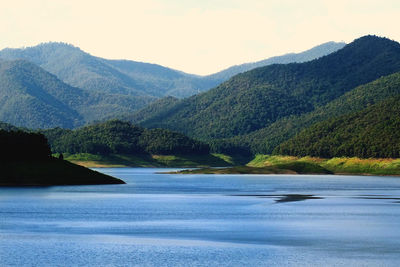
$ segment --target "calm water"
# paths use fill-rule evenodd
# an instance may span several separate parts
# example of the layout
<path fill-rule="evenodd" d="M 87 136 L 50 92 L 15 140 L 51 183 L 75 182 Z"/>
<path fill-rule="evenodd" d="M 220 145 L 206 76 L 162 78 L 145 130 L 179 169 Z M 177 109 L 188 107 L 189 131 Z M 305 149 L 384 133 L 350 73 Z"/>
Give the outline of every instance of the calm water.
<path fill-rule="evenodd" d="M 0 188 L 0 266 L 226 266 L 332 266 L 400 266 L 400 178 L 382 177 L 261 175 L 179 175 L 154 174 L 158 169 L 125 168 L 121 169 L 108 168 L 99 170 L 125 180 L 128 185 L 77 186 L 22 189 L 18 188 Z"/>

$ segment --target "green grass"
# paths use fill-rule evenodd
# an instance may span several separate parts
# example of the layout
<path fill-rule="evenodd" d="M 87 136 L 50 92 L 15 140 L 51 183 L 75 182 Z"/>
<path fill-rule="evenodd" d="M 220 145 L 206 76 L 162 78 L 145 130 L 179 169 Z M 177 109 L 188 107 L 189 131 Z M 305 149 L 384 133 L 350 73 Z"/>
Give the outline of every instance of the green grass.
<path fill-rule="evenodd" d="M 326 159 L 314 157 L 305 157 L 283 156 L 273 155 L 275 156 L 265 155 L 257 155 L 254 159 L 247 164 L 247 166 L 257 167 L 270 166 L 278 166 L 283 164 L 287 164 L 297 162 L 303 162 L 312 164 L 315 167 L 319 166 L 333 173 L 340 174 L 359 174 L 382 175 L 400 175 L 400 159 L 362 159 L 354 157 L 352 158 L 347 158 L 343 157 L 339 158 Z"/>
<path fill-rule="evenodd" d="M 323 161 L 320 165 L 337 173 L 362 174 L 389 175 L 400 175 L 400 159 L 370 159 L 348 158 L 334 158 Z"/>

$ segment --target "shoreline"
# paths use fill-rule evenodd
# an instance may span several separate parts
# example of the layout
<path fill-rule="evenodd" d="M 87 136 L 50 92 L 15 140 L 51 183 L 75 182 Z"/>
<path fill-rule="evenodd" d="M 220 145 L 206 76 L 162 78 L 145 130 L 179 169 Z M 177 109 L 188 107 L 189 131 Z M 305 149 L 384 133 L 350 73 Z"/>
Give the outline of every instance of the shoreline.
<path fill-rule="evenodd" d="M 379 176 L 392 176 L 396 177 L 400 176 L 400 159 L 378 158 L 361 159 L 356 157 L 348 158 L 343 157 L 327 159 L 312 157 L 301 157 L 272 155 L 259 155 L 247 160 L 243 158 L 239 160 L 235 157 L 231 157 L 224 161 L 228 156 L 214 154 L 207 157 L 201 156 L 154 155 L 145 157 L 130 157 L 122 155 L 114 155 L 107 157 L 99 157 L 94 159 L 92 155 L 80 154 L 80 158 L 75 156 L 66 159 L 76 164 L 89 168 L 126 168 L 130 167 L 165 168 L 182 168 L 189 169 L 179 172 L 181 174 L 267 174 L 329 174 L 342 175 Z M 195 167 L 197 170 L 190 170 Z"/>

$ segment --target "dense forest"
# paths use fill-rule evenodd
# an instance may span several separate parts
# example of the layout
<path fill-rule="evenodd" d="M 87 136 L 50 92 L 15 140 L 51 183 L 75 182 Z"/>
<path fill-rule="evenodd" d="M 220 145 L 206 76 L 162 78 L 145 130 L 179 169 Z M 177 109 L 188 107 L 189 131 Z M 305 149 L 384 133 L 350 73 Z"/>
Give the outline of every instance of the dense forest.
<path fill-rule="evenodd" d="M 152 129 L 150 130 L 130 124 L 130 123 L 117 120 L 113 120 L 96 124 L 73 130 L 57 128 L 40 131 L 48 138 L 53 152 L 64 153 L 87 153 L 107 155 L 108 154 L 142 154 L 146 153 L 151 154 L 209 154 L 209 146 L 201 142 L 189 138 L 182 134 L 162 129 Z"/>
<path fill-rule="evenodd" d="M 308 128 L 297 135 L 293 138 L 277 147 L 274 151 L 275 154 L 293 155 L 302 156 L 315 156 L 327 158 L 345 156 L 355 156 L 363 158 L 376 157 L 391 157 L 396 158 L 400 157 L 400 96 L 396 96 L 383 101 L 358 112 L 327 120 L 316 124 Z"/>
<path fill-rule="evenodd" d="M 323 106 L 319 107 L 312 111 L 298 116 L 292 116 L 285 118 L 279 120 L 267 127 L 249 134 L 228 139 L 214 140 L 210 141 L 212 151 L 219 151 L 227 153 L 233 153 L 244 150 L 250 153 L 255 154 L 259 153 L 266 154 L 270 154 L 276 146 L 289 139 L 302 130 L 318 122 L 365 109 L 369 106 L 393 96 L 400 95 L 400 73 L 396 73 L 382 77 L 370 83 L 357 87 L 349 92 Z"/>
<path fill-rule="evenodd" d="M 193 137 L 205 140 L 228 138 L 248 134 L 269 126 L 282 119 L 300 115 L 311 112 L 325 105 L 360 85 L 373 81 L 383 76 L 400 71 L 400 44 L 391 40 L 374 36 L 364 36 L 334 53 L 312 61 L 304 63 L 268 66 L 255 69 L 235 76 L 228 81 L 209 91 L 177 102 L 173 105 L 169 105 L 161 113 L 158 109 L 153 116 L 149 114 L 140 124 L 145 127 L 156 128 L 165 128 L 181 132 Z"/>

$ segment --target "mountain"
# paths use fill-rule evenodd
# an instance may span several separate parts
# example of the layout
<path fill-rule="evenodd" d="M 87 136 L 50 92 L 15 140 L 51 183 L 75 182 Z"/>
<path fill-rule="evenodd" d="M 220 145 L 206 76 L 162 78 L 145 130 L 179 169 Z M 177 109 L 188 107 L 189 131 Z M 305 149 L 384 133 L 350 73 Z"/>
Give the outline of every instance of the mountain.
<path fill-rule="evenodd" d="M 272 65 L 255 69 L 235 76 L 217 87 L 207 92 L 181 100 L 153 116 L 151 114 L 140 124 L 146 127 L 161 127 L 181 132 L 190 136 L 206 140 L 218 138 L 225 138 L 248 134 L 268 126 L 281 119 L 299 115 L 311 112 L 325 105 L 357 87 L 387 75 L 400 71 L 400 44 L 391 40 L 374 36 L 364 36 L 354 41 L 340 50 L 318 59 L 304 63 L 295 63 L 283 65 Z"/>
<path fill-rule="evenodd" d="M 187 97 L 212 88 L 236 74 L 257 67 L 277 63 L 302 62 L 323 56 L 343 47 L 343 43 L 328 42 L 299 54 L 290 54 L 253 63 L 236 66 L 215 74 L 206 76 L 193 75 L 154 64 L 125 60 L 110 60 L 93 56 L 76 47 L 63 43 L 45 43 L 37 46 L 20 49 L 4 49 L 0 51 L 0 58 L 9 60 L 24 59 L 34 63 L 53 74 L 66 83 L 76 87 L 93 91 L 154 98 L 159 98 L 164 96 Z"/>
<path fill-rule="evenodd" d="M 311 112 L 296 116 L 291 116 L 287 118 L 280 119 L 267 127 L 254 132 L 246 136 L 242 136 L 234 138 L 230 142 L 247 146 L 255 153 L 271 153 L 276 146 L 292 137 L 300 131 L 310 126 L 315 123 L 362 110 L 367 107 L 394 96 L 400 95 L 400 73 L 398 72 L 390 75 L 385 76 L 367 84 L 359 86 L 347 93 L 323 106 L 317 108 Z"/>
<path fill-rule="evenodd" d="M 161 118 L 165 115 L 164 111 L 167 110 L 172 107 L 178 102 L 179 102 L 179 99 L 171 96 L 167 97 L 165 97 L 155 101 L 147 105 L 147 106 L 132 114 L 126 114 L 120 118 L 123 120 L 136 122 L 134 123 L 140 123 L 146 121 L 151 117 L 152 120 L 157 121 L 159 117 L 160 118 Z"/>
<path fill-rule="evenodd" d="M 361 111 L 340 117 L 327 120 L 316 124 L 304 130 L 293 138 L 277 147 L 273 152 L 285 155 L 297 155 L 301 156 L 308 155 L 328 158 L 346 156 L 355 156 L 363 158 L 375 157 L 382 158 L 400 158 L 400 95 L 398 95 L 371 106 Z"/>
<path fill-rule="evenodd" d="M 333 42 L 331 41 L 314 47 L 310 49 L 300 53 L 291 53 L 280 56 L 273 57 L 263 60 L 251 63 L 247 63 L 239 65 L 233 66 L 229 68 L 214 74 L 208 76 L 209 79 L 213 79 L 219 81 L 217 85 L 222 82 L 227 80 L 237 74 L 251 70 L 260 67 L 277 64 L 301 63 L 313 60 L 332 53 L 344 47 L 347 44 L 343 42 Z"/>
<path fill-rule="evenodd" d="M 91 121 L 100 119 L 113 114 L 120 114 L 134 111 L 145 105 L 154 99 L 138 96 L 127 96 L 94 92 L 89 91 L 73 87 L 59 80 L 56 76 L 51 74 L 32 63 L 25 60 L 18 60 L 10 61 L 0 60 L 0 121 L 31 128 L 46 128 L 58 126 L 69 128 L 77 127 Z"/>
<path fill-rule="evenodd" d="M 5 49 L 0 52 L 0 57 L 8 60 L 23 59 L 28 60 L 34 63 L 55 75 L 60 79 L 73 86 L 89 90 L 110 93 L 114 93 L 138 96 L 149 96 L 144 86 L 129 76 L 119 71 L 115 68 L 111 66 L 104 60 L 91 55 L 74 46 L 62 43 L 46 43 L 37 46 L 21 49 Z M 137 63 L 139 65 L 144 65 L 150 67 L 147 64 Z"/>

